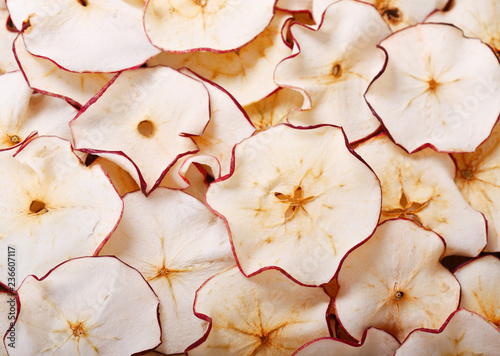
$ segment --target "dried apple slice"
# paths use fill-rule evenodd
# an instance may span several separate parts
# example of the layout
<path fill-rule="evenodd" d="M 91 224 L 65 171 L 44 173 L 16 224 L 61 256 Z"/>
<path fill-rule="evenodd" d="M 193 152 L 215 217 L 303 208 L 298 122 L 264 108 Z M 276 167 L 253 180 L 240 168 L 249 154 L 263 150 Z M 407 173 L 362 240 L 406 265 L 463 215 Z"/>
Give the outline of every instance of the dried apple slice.
<path fill-rule="evenodd" d="M 100 94 L 87 104 L 70 124 L 77 149 L 90 153 L 95 153 L 119 165 L 129 173 L 146 194 L 159 185 L 164 175 L 178 158 L 188 153 L 197 152 L 198 148 L 190 136 L 197 136 L 202 134 L 210 118 L 208 92 L 204 85 L 198 81 L 167 67 L 158 66 L 153 68 L 142 68 L 123 72 L 117 75 Z"/>
<path fill-rule="evenodd" d="M 14 55 L 12 51 L 12 43 L 18 34 L 9 30 L 8 25 L 9 13 L 5 7 L 0 6 L 0 75 L 4 73 L 19 70 L 19 68 L 16 62 Z M 5 5 L 4 0 L 0 1 L 1 5 Z"/>
<path fill-rule="evenodd" d="M 16 276 L 20 281 L 30 274 L 41 276 L 48 272 L 54 265 L 70 258 L 85 255 L 91 255 L 98 250 L 114 229 L 120 219 L 123 206 L 122 201 L 107 177 L 99 167 L 86 168 L 72 152 L 69 142 L 53 137 L 40 137 L 32 140 L 13 156 L 11 151 L 0 152 L 0 179 L 2 190 L 0 204 L 0 250 L 7 250 L 7 246 L 17 247 L 18 252 Z M 0 275 L 4 277 L 7 266 L 2 266 Z"/>
<path fill-rule="evenodd" d="M 63 97 L 81 106 L 91 99 L 97 93 L 113 78 L 115 74 L 109 73 L 76 73 L 67 71 L 60 68 L 50 60 L 40 57 L 35 56 L 28 52 L 21 36 L 18 36 L 14 43 L 14 50 L 19 63 L 19 66 L 23 72 L 30 87 L 36 90 L 54 95 Z"/>
<path fill-rule="evenodd" d="M 277 86 L 273 79 L 274 70 L 279 61 L 290 55 L 291 51 L 282 39 L 282 29 L 286 21 L 290 19 L 292 15 L 278 10 L 270 25 L 258 36 L 253 41 L 236 51 L 228 53 L 198 52 L 179 54 L 163 52 L 148 61 L 148 65 L 164 64 L 176 68 L 188 67 L 201 76 L 221 86 L 232 94 L 241 105 L 248 105 L 261 99 L 276 90 Z"/>
<path fill-rule="evenodd" d="M 361 2 L 344 0 L 328 6 L 318 30 L 299 24 L 293 24 L 290 29 L 296 46 L 295 54 L 281 62 L 276 68 L 275 81 L 281 86 L 290 87 L 301 91 L 304 96 L 304 104 L 301 111 L 291 111 L 287 120 L 294 125 L 312 125 L 326 123 L 342 126 L 350 142 L 357 141 L 373 133 L 380 125 L 366 104 L 363 96 L 371 81 L 384 65 L 384 53 L 375 46 L 391 32 L 374 7 Z M 374 27 L 378 31 L 371 31 Z"/>
<path fill-rule="evenodd" d="M 119 194 L 122 197 L 126 194 L 140 189 L 138 185 L 128 173 L 120 167 L 112 162 L 102 157 L 98 157 L 90 166 L 99 166 L 103 168 L 109 177 L 115 188 Z"/>
<path fill-rule="evenodd" d="M 234 152 L 234 164 L 232 176 L 210 185 L 206 199 L 209 206 L 226 219 L 231 235 L 233 247 L 239 264 L 246 275 L 252 275 L 268 267 L 279 267 L 302 284 L 317 285 L 326 283 L 334 276 L 341 261 L 346 253 L 371 235 L 379 219 L 381 194 L 379 183 L 372 171 L 347 148 L 344 134 L 340 128 L 327 125 L 305 129 L 281 124 L 255 135 L 236 146 Z"/>
<path fill-rule="evenodd" d="M 275 7 L 286 11 L 295 12 L 310 12 L 312 8 L 314 0 L 278 0 Z"/>
<path fill-rule="evenodd" d="M 277 271 L 269 269 L 248 279 L 237 268 L 233 268 L 212 277 L 197 291 L 194 309 L 197 316 L 210 323 L 206 335 L 188 349 L 189 356 L 250 355 L 289 355 L 303 344 L 318 337 L 329 337 L 329 332 L 326 318 L 330 297 L 320 288 L 311 288 L 298 285 Z"/>
<path fill-rule="evenodd" d="M 101 0 L 58 0 L 56 4 L 51 0 L 41 0 L 34 2 L 30 0 L 9 0 L 8 7 L 13 22 L 16 27 L 23 30 L 23 37 L 28 51 L 34 55 L 50 59 L 66 70 L 78 72 L 113 72 L 139 66 L 160 51 L 149 42 L 143 27 L 142 18 L 144 5 L 142 1 Z"/>
<path fill-rule="evenodd" d="M 139 270 L 159 297 L 161 303 L 159 311 L 162 330 L 162 344 L 156 350 L 168 354 L 182 352 L 190 345 L 203 336 L 205 330 L 203 321 L 195 317 L 192 309 L 196 290 L 210 277 L 216 273 L 235 265 L 227 232 L 223 221 L 210 211 L 198 200 L 180 191 L 158 188 L 146 198 L 141 192 L 129 193 L 124 198 L 125 207 L 123 217 L 115 232 L 100 252 L 101 255 L 115 255 L 123 261 Z"/>
<path fill-rule="evenodd" d="M 345 356 L 392 356 L 400 344 L 392 335 L 382 330 L 374 328 L 369 328 L 364 332 L 359 344 L 350 343 L 340 339 L 326 338 L 316 340 L 304 345 L 293 354 L 293 356 L 317 356 L 315 355 L 330 356 L 340 355 Z"/>
<path fill-rule="evenodd" d="M 338 283 L 339 287 L 335 303 L 338 320 L 348 333 L 359 340 L 362 336 L 365 329 L 372 326 L 389 331 L 401 341 L 413 330 L 423 327 L 430 328 L 439 328 L 452 312 L 458 308 L 460 293 L 460 285 L 451 273 L 438 262 L 445 250 L 444 242 L 438 235 L 421 227 L 406 219 L 388 220 L 380 225 L 369 240 L 349 254 L 344 261 L 338 275 Z"/>
<path fill-rule="evenodd" d="M 476 313 L 468 311 L 464 309 L 460 309 L 454 312 L 443 326 L 438 330 L 417 330 L 411 333 L 405 341 L 396 352 L 394 356 L 429 355 L 497 355 L 500 348 L 500 331 L 490 324 Z"/>
<path fill-rule="evenodd" d="M 482 214 L 474 210 L 464 199 L 454 183 L 455 171 L 453 162 L 448 155 L 437 153 L 429 148 L 410 155 L 400 148 L 392 143 L 386 135 L 379 135 L 356 147 L 356 152 L 366 161 L 379 177 L 382 187 L 382 208 L 381 221 L 400 217 L 409 218 L 425 227 L 438 233 L 446 242 L 446 256 L 455 255 L 474 257 L 478 255 L 486 244 L 486 223 Z"/>
<path fill-rule="evenodd" d="M 460 307 L 476 312 L 484 317 L 500 329 L 500 291 L 499 287 L 500 283 L 500 260 L 492 255 L 487 255 L 474 260 L 458 268 L 454 273 L 462 288 L 461 295 Z"/>
<path fill-rule="evenodd" d="M 276 0 L 261 0 L 245 1 L 237 0 L 228 4 L 226 0 L 196 0 L 192 1 L 172 0 L 147 0 L 145 9 L 144 22 L 147 34 L 154 45 L 164 50 L 177 52 L 198 50 L 221 51 L 228 51 L 236 49 L 251 41 L 267 27 L 274 15 L 273 11 Z"/>
<path fill-rule="evenodd" d="M 395 142 L 411 153 L 430 145 L 438 151 L 455 152 L 472 152 L 489 136 L 500 112 L 500 66 L 497 58 L 491 49 L 478 39 L 466 38 L 458 28 L 444 24 L 422 24 L 397 32 L 379 44 L 386 52 L 387 58 L 385 68 L 370 86 L 365 96 L 369 105 L 382 122 Z"/>
<path fill-rule="evenodd" d="M 58 266 L 41 279 L 30 276 L 23 282 L 18 291 L 21 307 L 15 325 L 17 341 L 15 348 L 8 347 L 9 355 L 101 355 L 118 356 L 129 355 L 152 349 L 159 344 L 161 331 L 157 314 L 159 302 L 157 297 L 140 273 L 113 257 L 87 257 L 70 260 Z"/>
<path fill-rule="evenodd" d="M 7 286 L 0 282 L 0 333 L 5 339 L 5 343 L 15 347 L 16 341 L 16 335 L 15 328 L 13 328 L 14 322 L 17 315 L 17 311 L 19 310 L 17 293 L 11 291 Z M 0 345 L 0 356 L 7 356 L 7 352 L 6 347 L 2 342 Z M 15 286 L 15 283 L 10 285 Z"/>

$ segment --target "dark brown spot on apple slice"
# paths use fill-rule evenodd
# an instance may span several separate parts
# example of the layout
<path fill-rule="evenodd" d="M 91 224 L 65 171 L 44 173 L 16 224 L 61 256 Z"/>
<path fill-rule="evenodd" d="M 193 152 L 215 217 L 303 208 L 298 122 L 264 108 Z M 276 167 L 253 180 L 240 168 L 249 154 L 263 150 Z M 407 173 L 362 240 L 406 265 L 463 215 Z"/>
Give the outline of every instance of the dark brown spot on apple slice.
<path fill-rule="evenodd" d="M 137 127 L 138 132 L 143 136 L 148 137 L 152 136 L 154 132 L 155 128 L 153 123 L 152 122 L 148 120 L 144 120 L 139 123 Z"/>
<path fill-rule="evenodd" d="M 444 12 L 448 12 L 448 11 L 452 10 L 455 4 L 455 0 L 450 0 L 443 9 Z"/>
<path fill-rule="evenodd" d="M 473 173 L 469 170 L 461 170 L 460 172 L 463 178 L 467 180 L 472 180 L 474 178 Z"/>
<path fill-rule="evenodd" d="M 86 0 L 77 0 L 78 3 L 82 6 L 86 7 L 88 5 L 88 1 Z"/>
<path fill-rule="evenodd" d="M 18 144 L 20 141 L 21 143 L 21 141 L 20 137 L 16 135 L 12 135 L 11 137 L 10 135 L 10 142 L 13 144 Z"/>
<path fill-rule="evenodd" d="M 43 202 L 37 200 L 33 200 L 31 203 L 29 208 L 32 213 L 41 215 L 42 214 L 46 213 L 48 210 Z"/>
<path fill-rule="evenodd" d="M 388 8 L 383 11 L 383 17 L 390 23 L 394 25 L 395 25 L 401 22 L 401 14 L 398 8 Z"/>
<path fill-rule="evenodd" d="M 394 296 L 395 299 L 397 300 L 401 300 L 403 298 L 404 294 L 405 293 L 401 291 L 397 291 Z"/>
<path fill-rule="evenodd" d="M 333 67 L 332 72 L 332 74 L 335 78 L 339 78 L 342 74 L 342 68 L 340 64 L 335 64 Z"/>

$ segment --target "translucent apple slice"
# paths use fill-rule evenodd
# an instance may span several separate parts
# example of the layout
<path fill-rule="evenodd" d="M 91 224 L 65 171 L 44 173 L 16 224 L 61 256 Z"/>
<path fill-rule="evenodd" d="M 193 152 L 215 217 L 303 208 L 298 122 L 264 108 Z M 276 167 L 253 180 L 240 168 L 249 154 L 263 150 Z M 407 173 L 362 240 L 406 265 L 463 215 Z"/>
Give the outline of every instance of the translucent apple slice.
<path fill-rule="evenodd" d="M 17 341 L 15 348 L 8 348 L 9 355 L 101 355 L 118 356 L 129 355 L 152 349 L 159 344 L 161 331 L 157 314 L 159 302 L 157 297 L 140 273 L 113 257 L 87 257 L 70 260 L 58 266 L 41 279 L 30 276 L 23 282 L 18 291 L 21 307 L 15 326 Z"/>
<path fill-rule="evenodd" d="M 347 256 L 338 275 L 338 292 L 335 302 L 338 320 L 348 333 L 359 340 L 362 336 L 365 329 L 372 326 L 388 331 L 402 341 L 411 331 L 421 327 L 432 328 L 439 328 L 459 305 L 460 285 L 454 277 L 439 261 L 443 254 L 445 246 L 442 239 L 436 234 L 421 227 L 406 219 L 388 220 L 380 225 L 370 239 Z"/>
<path fill-rule="evenodd" d="M 219 272 L 235 265 L 227 232 L 223 221 L 210 211 L 199 201 L 183 192 L 164 188 L 158 188 L 146 198 L 141 192 L 129 193 L 124 198 L 125 207 L 123 217 L 115 232 L 100 252 L 101 255 L 115 255 L 126 263 L 138 269 L 149 283 L 160 299 L 160 318 L 162 330 L 162 343 L 156 350 L 169 354 L 182 352 L 190 345 L 203 336 L 206 329 L 203 321 L 195 317 L 192 310 L 196 290 L 210 277 Z"/>
<path fill-rule="evenodd" d="M 2 0 L 0 7 L 0 75 L 4 73 L 19 70 L 19 68 L 16 62 L 12 49 L 12 43 L 18 34 L 9 30 L 8 25 L 9 13 L 5 7 L 4 1 Z"/>
<path fill-rule="evenodd" d="M 189 356 L 249 355 L 289 355 L 303 344 L 316 338 L 330 336 L 326 319 L 330 297 L 320 288 L 305 287 L 294 283 L 278 271 L 267 270 L 248 279 L 235 267 L 212 277 L 197 291 L 194 307 L 196 315 L 210 323 L 206 335 L 187 350 Z"/>
<path fill-rule="evenodd" d="M 142 68 L 123 72 L 117 75 L 104 90 L 84 107 L 70 124 L 75 143 L 77 149 L 102 156 L 119 165 L 129 173 L 146 194 L 159 185 L 163 177 L 178 158 L 188 153 L 197 152 L 198 148 L 190 136 L 198 136 L 202 134 L 210 118 L 209 103 L 209 95 L 204 85 L 198 81 L 167 67 L 159 66 L 152 68 Z"/>
<path fill-rule="evenodd" d="M 152 43 L 163 50 L 176 52 L 197 50 L 222 51 L 229 51 L 241 47 L 252 40 L 266 28 L 273 18 L 275 0 L 259 0 L 247 1 L 237 0 L 228 4 L 226 0 L 197 0 L 191 1 L 173 0 L 147 0 L 144 17 L 145 29 Z"/>
<path fill-rule="evenodd" d="M 291 54 L 291 50 L 283 41 L 281 32 L 285 22 L 291 18 L 290 14 L 278 10 L 269 26 L 258 36 L 253 41 L 236 51 L 227 53 L 197 52 L 179 54 L 163 52 L 148 61 L 148 65 L 164 64 L 176 68 L 188 67 L 201 76 L 221 86 L 232 94 L 241 105 L 248 105 L 265 97 L 278 88 L 273 79 L 273 75 L 276 65 L 284 58 Z"/>
<path fill-rule="evenodd" d="M 500 283 L 500 260 L 492 255 L 486 255 L 470 262 L 458 268 L 454 273 L 455 276 L 461 285 L 461 296 L 460 307 L 476 312 L 484 317 L 500 329 L 500 291 L 499 287 Z"/>
<path fill-rule="evenodd" d="M 113 78 L 115 74 L 109 73 L 78 73 L 70 72 L 60 68 L 51 61 L 45 58 L 35 56 L 28 52 L 25 45 L 22 37 L 18 36 L 14 43 L 14 49 L 19 65 L 25 76 L 29 86 L 36 90 L 54 95 L 63 97 L 82 106 L 96 94 Z"/>
<path fill-rule="evenodd" d="M 144 5 L 142 1 L 100 0 L 58 0 L 56 4 L 51 0 L 41 0 L 34 2 L 30 0 L 9 0 L 8 6 L 14 26 L 23 30 L 23 38 L 29 52 L 37 56 L 47 58 L 66 70 L 78 72 L 113 72 L 140 66 L 150 58 L 160 52 L 149 42 L 143 27 L 142 17 Z"/>
<path fill-rule="evenodd" d="M 327 123 L 342 126 L 350 142 L 357 141 L 373 133 L 380 125 L 366 104 L 363 96 L 371 81 L 384 65 L 384 53 L 375 46 L 391 32 L 374 7 L 361 2 L 344 0 L 331 5 L 325 13 L 318 30 L 296 23 L 290 27 L 296 48 L 295 54 L 281 62 L 276 68 L 275 81 L 281 86 L 294 88 L 303 92 L 304 98 L 303 110 L 291 112 L 287 119 L 290 123 L 301 126 Z M 371 31 L 374 27 L 378 31 Z"/>
<path fill-rule="evenodd" d="M 467 37 L 478 37 L 484 42 L 489 44 L 499 56 L 500 50 L 500 29 L 498 25 L 498 19 L 500 16 L 500 6 L 496 1 L 486 0 L 465 1 L 463 0 L 453 0 L 449 6 L 443 11 L 438 11 L 430 15 L 425 21 L 429 22 L 450 23 L 462 29 Z"/>
<path fill-rule="evenodd" d="M 327 356 L 334 356 L 338 355 L 347 356 L 392 356 L 400 344 L 392 335 L 382 330 L 374 328 L 369 328 L 364 333 L 359 344 L 350 343 L 340 339 L 326 338 L 316 340 L 304 345 L 293 354 L 293 356 L 314 356 L 318 355 Z"/>
<path fill-rule="evenodd" d="M 425 227 L 438 233 L 446 242 L 446 256 L 455 255 L 474 257 L 478 255 L 486 244 L 486 223 L 483 215 L 472 208 L 463 197 L 454 182 L 455 170 L 453 162 L 447 154 L 440 154 L 428 148 L 411 155 L 392 143 L 386 135 L 379 135 L 358 146 L 355 151 L 366 161 L 379 177 L 382 187 L 382 207 L 381 222 L 388 219 L 401 217 L 411 219 Z"/>
<path fill-rule="evenodd" d="M 371 84 L 365 96 L 369 105 L 382 122 L 395 142 L 409 152 L 414 152 L 428 145 L 439 151 L 454 152 L 472 152 L 488 137 L 500 113 L 500 66 L 497 58 L 491 49 L 479 40 L 464 37 L 463 32 L 453 26 L 442 24 L 421 24 L 395 33 L 380 44 L 385 51 L 387 58 L 385 68 Z"/>
<path fill-rule="evenodd" d="M 340 128 L 326 125 L 308 129 L 279 125 L 255 135 L 235 146 L 232 176 L 211 184 L 206 197 L 208 205 L 226 219 L 231 234 L 233 247 L 239 264 L 246 275 L 252 275 L 269 267 L 276 267 L 283 270 L 296 280 L 307 285 L 318 285 L 326 283 L 334 276 L 341 261 L 346 253 L 371 235 L 375 228 L 380 214 L 381 193 L 378 180 L 372 171 L 346 145 L 345 136 Z"/>
<path fill-rule="evenodd" d="M 432 355 L 497 355 L 500 348 L 500 330 L 497 329 L 476 313 L 468 311 L 464 309 L 460 309 L 452 314 L 445 324 L 438 330 L 417 330 L 411 333 L 395 354 L 395 356 Z"/>
<path fill-rule="evenodd" d="M 120 219 L 123 206 L 122 201 L 107 177 L 99 167 L 86 168 L 72 152 L 69 142 L 53 137 L 40 137 L 32 140 L 13 156 L 11 151 L 0 152 L 0 179 L 2 190 L 0 204 L 0 250 L 6 251 L 8 246 L 15 247 L 17 252 L 17 265 L 16 276 L 20 282 L 29 274 L 44 275 L 55 265 L 74 257 L 93 254 L 98 250 L 114 229 Z M 7 265 L 1 267 L 0 275 L 5 277 Z"/>

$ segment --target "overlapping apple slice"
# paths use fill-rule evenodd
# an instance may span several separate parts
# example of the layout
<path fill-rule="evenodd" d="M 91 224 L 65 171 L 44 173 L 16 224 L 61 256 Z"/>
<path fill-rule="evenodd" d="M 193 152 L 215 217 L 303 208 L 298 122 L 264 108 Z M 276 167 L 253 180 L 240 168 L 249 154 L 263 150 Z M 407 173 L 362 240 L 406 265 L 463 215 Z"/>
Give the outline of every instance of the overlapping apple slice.
<path fill-rule="evenodd" d="M 117 165 L 110 161 L 102 157 L 97 157 L 89 166 L 99 166 L 103 168 L 113 184 L 119 195 L 123 197 L 126 194 L 140 189 L 138 185 L 130 175 L 130 174 Z"/>
<path fill-rule="evenodd" d="M 409 152 L 413 152 L 430 145 L 438 151 L 455 152 L 472 152 L 489 136 L 500 113 L 500 65 L 492 49 L 478 39 L 466 38 L 458 28 L 444 24 L 421 24 L 398 32 L 381 42 L 380 46 L 386 51 L 386 64 L 383 70 L 370 86 L 365 96 L 369 105 L 382 122 L 395 142 Z"/>
<path fill-rule="evenodd" d="M 157 297 L 140 273 L 113 257 L 87 257 L 70 260 L 56 267 L 41 279 L 30 276 L 23 282 L 18 291 L 21 307 L 15 326 L 17 342 L 14 347 L 9 347 L 8 351 L 10 356 L 41 355 L 101 355 L 118 356 L 129 355 L 152 349 L 160 343 L 161 331 L 157 315 L 159 302 Z"/>
<path fill-rule="evenodd" d="M 55 265 L 74 257 L 95 254 L 117 225 L 122 213 L 123 203 L 108 178 L 99 167 L 86 168 L 72 151 L 69 142 L 53 137 L 40 137 L 34 139 L 24 146 L 12 157 L 12 150 L 0 152 L 0 183 L 1 188 L 0 213 L 0 249 L 5 252 L 10 245 L 18 251 L 16 276 L 20 282 L 29 274 L 44 275 Z M 7 265 L 3 265 L 0 272 L 3 279 L 7 274 Z"/>
<path fill-rule="evenodd" d="M 223 221 L 210 211 L 198 200 L 180 191 L 163 188 L 159 188 L 147 197 L 139 192 L 127 194 L 124 198 L 125 207 L 123 217 L 115 232 L 100 252 L 101 255 L 115 255 L 126 263 L 138 269 L 149 283 L 160 299 L 160 318 L 162 329 L 162 345 L 156 350 L 168 354 L 182 352 L 190 345 L 203 336 L 206 329 L 203 321 L 195 317 L 192 309 L 196 290 L 210 277 L 216 273 L 235 265 L 227 232 Z"/>
<path fill-rule="evenodd" d="M 248 279 L 237 268 L 233 268 L 212 277 L 197 291 L 194 309 L 197 316 L 210 323 L 206 335 L 187 350 L 189 356 L 249 355 L 289 355 L 303 344 L 319 337 L 329 337 L 329 331 L 326 319 L 330 299 L 322 289 L 300 286 L 276 270 L 267 270 Z"/>
<path fill-rule="evenodd" d="M 301 283 L 308 285 L 318 285 L 326 283 L 334 276 L 341 261 L 346 253 L 371 235 L 375 228 L 380 214 L 381 193 L 378 180 L 375 175 L 346 145 L 345 136 L 340 128 L 327 125 L 304 129 L 282 124 L 259 133 L 237 145 L 234 151 L 234 164 L 231 176 L 210 185 L 206 198 L 209 206 L 226 219 L 231 234 L 233 247 L 239 264 L 246 275 L 252 275 L 268 267 L 280 268 Z"/>
<path fill-rule="evenodd" d="M 275 7 L 286 11 L 295 12 L 310 12 L 312 9 L 314 0 L 278 0 Z"/>
<path fill-rule="evenodd" d="M 66 70 L 78 72 L 113 72 L 139 66 L 160 51 L 149 42 L 144 30 L 142 19 L 144 5 L 142 1 L 102 0 L 59 0 L 55 2 L 51 0 L 40 0 L 35 2 L 28 0 L 9 0 L 8 7 L 14 25 L 19 29 L 23 29 L 23 38 L 29 52 L 37 56 L 47 58 Z"/>
<path fill-rule="evenodd" d="M 433 355 L 497 355 L 500 348 L 500 330 L 497 329 L 476 313 L 468 311 L 464 309 L 460 309 L 454 312 L 443 326 L 438 330 L 429 330 L 423 329 L 412 332 L 396 352 L 394 356 Z"/>
<path fill-rule="evenodd" d="M 5 343 L 15 345 L 16 339 L 15 329 L 12 327 L 16 318 L 19 304 L 18 301 L 17 293 L 13 292 L 10 292 L 10 288 L 0 282 L 0 335 L 5 338 Z M 7 356 L 7 351 L 5 346 L 3 342 L 0 345 L 0 356 Z M 14 290 L 17 286 L 13 282 L 12 285 Z M 15 267 L 13 266 L 13 271 L 15 276 Z M 17 279 L 14 276 L 13 280 Z"/>
<path fill-rule="evenodd" d="M 388 220 L 378 227 L 375 233 L 369 240 L 349 254 L 343 263 L 338 276 L 339 289 L 335 301 L 335 308 L 339 322 L 351 336 L 359 340 L 362 336 L 365 329 L 372 326 L 389 331 L 401 341 L 413 330 L 423 327 L 428 328 L 439 328 L 452 312 L 457 309 L 460 295 L 460 285 L 451 273 L 439 263 L 445 248 L 443 241 L 438 235 L 421 227 L 406 219 Z"/>
<path fill-rule="evenodd" d="M 109 73 L 80 73 L 70 72 L 60 68 L 50 60 L 45 58 L 35 56 L 28 52 L 25 45 L 22 37 L 18 36 L 14 43 L 14 49 L 19 65 L 25 76 L 29 86 L 34 89 L 43 92 L 63 97 L 82 106 L 96 94 L 112 79 L 115 74 Z"/>
<path fill-rule="evenodd" d="M 191 136 L 198 136 L 202 134 L 210 118 L 208 91 L 202 83 L 168 67 L 158 66 L 153 68 L 143 68 L 122 72 L 115 77 L 104 90 L 84 107 L 70 124 L 75 143 L 77 149 L 102 156 L 114 162 L 130 173 L 137 183 L 146 194 L 159 185 L 164 175 L 180 156 L 199 151 Z"/>
<path fill-rule="evenodd" d="M 229 3 L 225 0 L 197 0 L 191 1 L 173 0 L 147 0 L 144 17 L 145 29 L 152 43 L 163 50 L 175 52 L 202 50 L 217 51 L 230 51 L 241 47 L 252 40 L 266 28 L 273 18 L 275 0 L 259 0 L 247 1 L 237 0 Z"/>
<path fill-rule="evenodd" d="M 461 296 L 460 307 L 473 311 L 481 315 L 500 329 L 500 260 L 492 255 L 486 255 L 470 262 L 458 268 L 454 273 L 455 276 L 461 285 Z"/>
<path fill-rule="evenodd" d="M 363 96 L 371 81 L 382 68 L 384 61 L 384 53 L 375 46 L 390 34 L 390 30 L 374 7 L 357 1 L 346 0 L 330 5 L 327 9 L 318 30 L 299 24 L 293 24 L 290 29 L 295 43 L 295 54 L 281 62 L 276 68 L 275 81 L 281 86 L 290 87 L 301 91 L 304 96 L 304 104 L 301 111 L 292 111 L 287 120 L 294 125 L 311 125 L 327 123 L 342 126 L 350 142 L 357 141 L 374 132 L 380 125 L 366 104 Z"/>
<path fill-rule="evenodd" d="M 487 243 L 486 223 L 482 214 L 474 210 L 461 195 L 454 182 L 455 172 L 454 164 L 449 155 L 438 153 L 428 148 L 411 155 L 407 154 L 404 150 L 393 144 L 387 136 L 382 134 L 375 137 L 363 143 L 356 148 L 356 152 L 366 161 L 379 177 L 382 187 L 382 208 L 381 221 L 389 219 L 402 217 L 411 219 L 425 227 L 438 233 L 446 242 L 446 250 L 445 255 L 458 255 L 474 257 L 478 255 Z"/>
<path fill-rule="evenodd" d="M 258 36 L 253 41 L 236 51 L 226 53 L 196 52 L 181 54 L 163 52 L 148 61 L 148 65 L 164 64 L 176 68 L 188 67 L 201 76 L 221 86 L 232 94 L 240 104 L 244 106 L 262 99 L 278 88 L 273 79 L 273 75 L 276 65 L 283 59 L 291 54 L 291 50 L 282 39 L 282 29 L 286 21 L 290 19 L 292 15 L 278 10 L 269 26 Z"/>
<path fill-rule="evenodd" d="M 12 43 L 16 37 L 17 33 L 8 28 L 9 13 L 5 6 L 4 0 L 0 1 L 0 69 L 0 75 L 6 72 L 14 71 L 19 69 L 12 51 Z"/>
<path fill-rule="evenodd" d="M 334 356 L 338 355 L 347 356 L 392 356 L 400 344 L 392 335 L 382 330 L 374 328 L 369 328 L 364 332 L 359 344 L 350 343 L 340 339 L 326 338 L 316 340 L 304 345 L 293 354 L 293 356 L 315 356 L 319 355 L 326 356 Z"/>

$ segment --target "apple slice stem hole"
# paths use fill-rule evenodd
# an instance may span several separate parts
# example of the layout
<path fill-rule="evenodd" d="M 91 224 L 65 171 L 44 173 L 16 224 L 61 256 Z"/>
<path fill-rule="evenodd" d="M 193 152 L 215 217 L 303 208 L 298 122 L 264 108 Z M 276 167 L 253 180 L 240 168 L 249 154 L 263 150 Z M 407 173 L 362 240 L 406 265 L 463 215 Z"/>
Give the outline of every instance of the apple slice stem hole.
<path fill-rule="evenodd" d="M 143 120 L 138 124 L 137 129 L 138 131 L 142 136 L 149 137 L 153 135 L 155 129 L 154 125 L 151 121 L 147 120 Z"/>
<path fill-rule="evenodd" d="M 86 0 L 77 0 L 77 1 L 81 6 L 86 7 L 88 5 L 88 1 Z"/>
<path fill-rule="evenodd" d="M 45 208 L 45 203 L 42 202 L 37 200 L 33 200 L 30 205 L 30 212 L 34 214 L 38 214 L 40 215 L 45 213 L 48 211 L 46 207 Z"/>
<path fill-rule="evenodd" d="M 332 73 L 335 78 L 339 78 L 342 74 L 342 68 L 340 64 L 336 64 L 333 66 Z"/>
<path fill-rule="evenodd" d="M 404 294 L 405 293 L 401 291 L 397 291 L 394 296 L 395 299 L 397 300 L 401 300 L 403 298 Z"/>
<path fill-rule="evenodd" d="M 13 144 L 17 144 L 21 141 L 20 137 L 16 135 L 12 135 L 11 137 L 10 135 L 10 142 Z"/>

